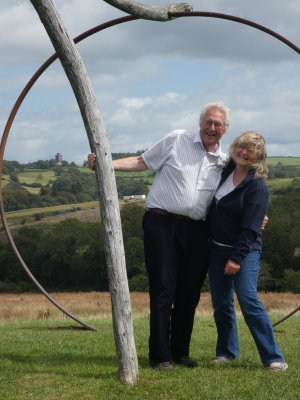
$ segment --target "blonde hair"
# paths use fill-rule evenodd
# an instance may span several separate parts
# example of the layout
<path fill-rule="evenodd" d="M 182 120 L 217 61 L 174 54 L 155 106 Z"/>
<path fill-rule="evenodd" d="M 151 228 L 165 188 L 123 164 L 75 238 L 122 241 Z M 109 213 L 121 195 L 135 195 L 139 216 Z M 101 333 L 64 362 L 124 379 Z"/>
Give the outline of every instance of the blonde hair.
<path fill-rule="evenodd" d="M 229 152 L 230 157 L 233 158 L 234 151 L 236 147 L 240 146 L 249 150 L 253 150 L 255 156 L 252 164 L 249 169 L 255 172 L 255 177 L 259 177 L 266 178 L 268 173 L 268 169 L 265 163 L 266 157 L 267 157 L 265 140 L 261 134 L 255 131 L 246 131 L 234 139 L 233 143 L 230 145 Z"/>

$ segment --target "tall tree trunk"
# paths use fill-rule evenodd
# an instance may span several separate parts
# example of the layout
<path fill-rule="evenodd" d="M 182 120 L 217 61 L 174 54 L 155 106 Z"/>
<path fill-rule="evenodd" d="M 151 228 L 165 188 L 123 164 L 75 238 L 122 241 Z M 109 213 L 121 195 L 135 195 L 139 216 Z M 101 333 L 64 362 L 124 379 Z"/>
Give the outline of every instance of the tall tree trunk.
<path fill-rule="evenodd" d="M 59 57 L 73 90 L 78 103 L 92 151 L 96 153 L 96 174 L 102 223 L 104 228 L 105 248 L 111 297 L 114 334 L 118 358 L 118 363 L 120 379 L 128 385 L 134 385 L 138 378 L 138 364 L 134 340 L 131 306 L 127 279 L 125 259 L 117 192 L 111 154 L 105 130 L 97 104 L 95 95 L 82 60 L 72 39 L 70 38 L 53 0 L 30 0 L 39 16 Z M 70 131 L 70 143 L 72 139 Z"/>

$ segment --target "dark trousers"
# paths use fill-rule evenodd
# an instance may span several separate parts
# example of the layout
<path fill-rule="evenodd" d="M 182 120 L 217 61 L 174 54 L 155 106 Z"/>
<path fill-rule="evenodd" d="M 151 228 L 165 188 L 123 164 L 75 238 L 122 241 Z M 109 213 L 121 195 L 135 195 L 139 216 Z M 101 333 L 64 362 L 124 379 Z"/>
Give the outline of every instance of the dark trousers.
<path fill-rule="evenodd" d="M 169 361 L 175 357 L 188 356 L 190 342 L 193 326 L 195 311 L 200 298 L 201 288 L 207 273 L 208 261 L 207 229 L 206 222 L 180 219 L 170 216 L 147 211 L 143 219 L 145 259 L 149 279 L 150 315 L 149 360 L 154 361 Z"/>

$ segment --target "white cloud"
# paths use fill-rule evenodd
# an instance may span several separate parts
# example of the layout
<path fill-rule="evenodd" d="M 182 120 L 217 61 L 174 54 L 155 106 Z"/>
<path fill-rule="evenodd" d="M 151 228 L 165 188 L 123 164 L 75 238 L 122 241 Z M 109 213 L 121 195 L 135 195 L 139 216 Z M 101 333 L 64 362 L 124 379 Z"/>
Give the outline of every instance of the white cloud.
<path fill-rule="evenodd" d="M 299 104 L 300 100 L 299 55 L 283 43 L 260 31 L 238 23 L 218 19 L 193 17 L 162 23 L 150 21 L 135 21 L 116 26 L 90 37 L 78 45 L 96 94 L 111 146 L 113 151 L 133 151 L 148 147 L 174 128 L 198 129 L 198 117 L 201 106 L 206 102 L 219 99 L 225 101 L 232 110 L 232 122 L 230 131 L 224 139 L 224 147 L 232 140 L 233 136 L 247 129 L 257 129 L 263 133 L 269 143 L 269 154 L 300 155 L 299 141 L 296 136 L 300 122 Z M 39 79 L 27 96 L 18 113 L 8 141 L 5 157 L 23 162 L 32 160 L 52 158 L 58 152 L 62 153 L 64 158 L 70 161 L 82 162 L 88 150 L 88 143 L 76 102 L 67 79 L 57 60 Z M 13 105 L 24 86 L 39 67 L 53 52 L 52 46 L 38 17 L 29 0 L 2 0 L 0 20 L 0 48 L 1 52 L 0 75 L 0 121 L 2 130 Z M 300 3 L 290 0 L 272 0 L 245 2 L 237 0 L 191 0 L 194 10 L 226 13 L 247 19 L 273 30 L 299 45 L 299 27 Z M 112 18 L 123 16 L 122 12 L 99 0 L 56 0 L 57 6 L 72 37 Z M 170 4 L 170 0 L 144 0 L 143 4 L 154 5 Z"/>

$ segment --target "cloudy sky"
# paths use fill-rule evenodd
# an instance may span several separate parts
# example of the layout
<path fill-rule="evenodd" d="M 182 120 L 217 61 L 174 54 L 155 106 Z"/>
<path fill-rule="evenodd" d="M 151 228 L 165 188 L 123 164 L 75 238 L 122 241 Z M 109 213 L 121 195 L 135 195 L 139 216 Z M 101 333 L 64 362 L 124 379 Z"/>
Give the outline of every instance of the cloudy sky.
<path fill-rule="evenodd" d="M 222 100 L 231 108 L 231 126 L 223 141 L 224 151 L 236 135 L 248 129 L 259 130 L 265 137 L 268 144 L 268 155 L 300 156 L 300 57 L 295 51 L 277 39 L 251 27 L 234 22 L 212 18 L 188 17 L 168 22 L 136 21 L 125 23 L 98 33 L 77 45 L 96 93 L 100 110 L 113 153 L 145 149 L 175 128 L 198 130 L 198 117 L 202 105 L 210 101 Z M 55 61 L 37 81 L 23 102 L 13 124 L 6 146 L 4 159 L 26 162 L 53 158 L 59 151 L 65 160 L 82 163 L 90 150 L 78 107 L 67 79 L 58 61 Z M 0 127 L 2 133 L 13 106 L 24 87 L 39 67 L 52 55 L 54 51 L 46 32 L 29 0 L 1 0 L 0 27 Z M 292 0 L 189 0 L 195 11 L 208 11 L 229 14 L 247 19 L 271 29 L 300 47 L 300 2 Z M 72 37 L 108 20 L 126 15 L 101 0 L 56 0 L 56 5 Z M 146 5 L 160 5 L 171 4 L 172 0 L 143 0 Z"/>

